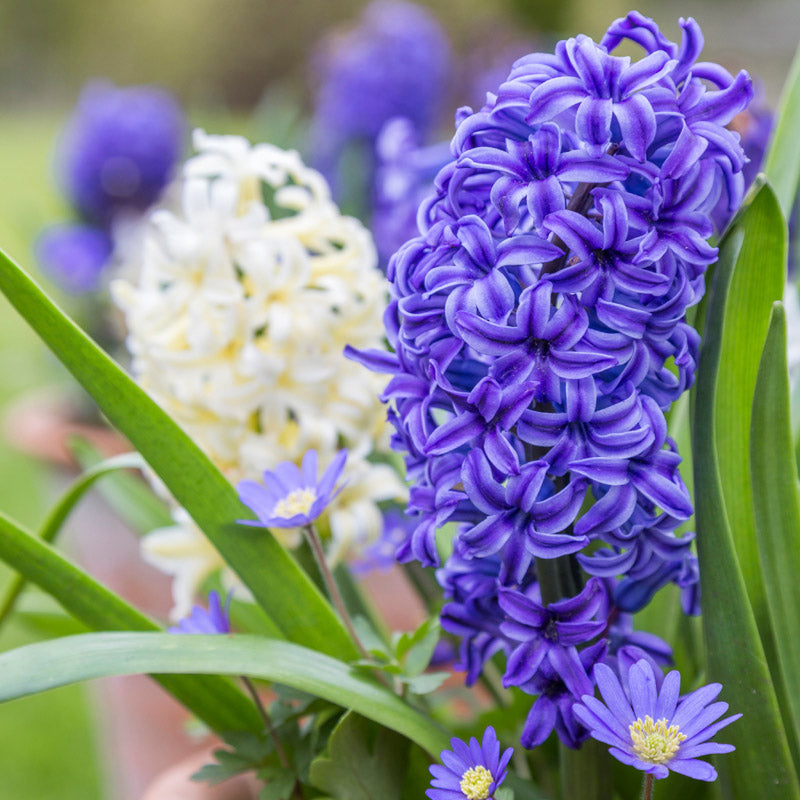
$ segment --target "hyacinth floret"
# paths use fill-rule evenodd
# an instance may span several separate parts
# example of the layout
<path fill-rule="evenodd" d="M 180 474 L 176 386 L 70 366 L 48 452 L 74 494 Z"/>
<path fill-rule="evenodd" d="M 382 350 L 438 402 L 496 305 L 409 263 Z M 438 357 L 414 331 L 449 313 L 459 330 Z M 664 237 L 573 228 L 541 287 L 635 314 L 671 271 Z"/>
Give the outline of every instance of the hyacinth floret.
<path fill-rule="evenodd" d="M 704 296 L 704 273 L 718 253 L 707 241 L 720 208 L 729 212 L 742 201 L 744 157 L 737 134 L 725 128 L 753 97 L 750 78 L 698 60 L 704 39 L 694 19 L 681 20 L 681 44 L 670 42 L 652 21 L 634 11 L 613 23 L 599 44 L 584 35 L 558 43 L 553 54 L 531 54 L 516 61 L 506 79 L 479 110 L 459 109 L 450 160 L 440 171 L 417 216 L 418 234 L 399 249 L 387 267 L 393 298 L 383 318 L 392 352 L 348 352 L 374 370 L 391 374 L 384 395 L 395 431 L 391 446 L 406 453 L 407 476 L 412 483 L 408 512 L 418 521 L 397 557 L 439 566 L 434 532 L 445 523 L 455 523 L 454 553 L 439 575 L 446 592 L 445 619 L 469 644 L 462 658 L 473 681 L 487 652 L 526 653 L 515 658 L 511 675 L 530 677 L 521 688 L 539 696 L 522 741 L 537 744 L 555 726 L 565 743 L 576 747 L 588 734 L 570 711 L 596 662 L 605 659 L 617 615 L 641 609 L 666 582 L 680 585 L 685 612 L 699 611 L 698 572 L 689 533 L 675 533 L 693 514 L 691 499 L 679 472 L 680 457 L 668 431 L 664 413 L 694 381 L 700 337 L 686 321 L 686 311 Z M 538 659 L 541 633 L 531 621 L 525 641 L 508 638 L 519 604 L 534 602 L 542 564 L 570 563 L 571 587 L 541 598 L 543 609 L 556 601 L 581 605 L 581 588 L 592 574 L 606 585 L 607 603 L 587 624 L 585 641 L 561 648 L 573 666 Z M 487 582 L 487 563 L 494 571 L 487 625 L 480 625 L 477 599 L 460 587 Z M 625 39 L 645 50 L 639 61 L 611 53 Z M 510 612 L 510 596 L 525 597 Z"/>

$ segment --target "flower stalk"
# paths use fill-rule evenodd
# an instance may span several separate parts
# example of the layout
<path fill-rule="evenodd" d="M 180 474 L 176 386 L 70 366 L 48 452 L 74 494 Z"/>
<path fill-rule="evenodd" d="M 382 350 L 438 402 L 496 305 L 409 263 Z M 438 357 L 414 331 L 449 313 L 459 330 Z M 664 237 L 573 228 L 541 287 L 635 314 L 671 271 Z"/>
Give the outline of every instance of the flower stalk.
<path fill-rule="evenodd" d="M 326 560 L 322 544 L 313 524 L 309 523 L 302 528 L 314 556 L 315 561 L 324 581 L 329 596 L 359 652 L 364 659 L 371 660 L 371 656 L 364 646 L 357 634 L 333 575 Z"/>

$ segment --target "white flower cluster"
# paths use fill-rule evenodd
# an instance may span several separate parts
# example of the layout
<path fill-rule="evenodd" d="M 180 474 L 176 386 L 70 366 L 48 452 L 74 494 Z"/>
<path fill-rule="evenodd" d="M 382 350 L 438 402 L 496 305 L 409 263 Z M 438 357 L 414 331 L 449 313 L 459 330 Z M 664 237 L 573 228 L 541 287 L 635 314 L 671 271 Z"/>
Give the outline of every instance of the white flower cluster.
<path fill-rule="evenodd" d="M 305 450 L 316 448 L 323 469 L 343 445 L 350 451 L 344 476 L 347 485 L 324 520 L 330 529 L 329 554 L 334 559 L 377 539 L 383 525 L 377 502 L 405 497 L 405 488 L 391 467 L 366 461 L 372 452 L 389 450 L 385 411 L 378 399 L 386 381 L 342 356 L 346 343 L 359 348 L 381 347 L 386 288 L 370 234 L 357 220 L 340 214 L 321 175 L 303 164 L 297 153 L 231 136 L 211 136 L 197 130 L 193 141 L 198 154 L 182 167 L 180 210 L 154 210 L 141 243 L 136 283 L 119 279 L 112 286 L 113 298 L 125 313 L 134 377 L 189 434 L 233 483 L 243 478 L 259 479 L 261 472 L 287 460 L 300 461 Z M 190 522 L 178 514 L 179 530 L 153 532 L 144 543 L 150 561 L 177 576 L 175 594 L 181 611 L 186 610 L 199 580 L 222 563 L 195 529 L 193 549 Z M 299 532 L 290 530 L 283 540 L 290 547 L 296 543 Z"/>

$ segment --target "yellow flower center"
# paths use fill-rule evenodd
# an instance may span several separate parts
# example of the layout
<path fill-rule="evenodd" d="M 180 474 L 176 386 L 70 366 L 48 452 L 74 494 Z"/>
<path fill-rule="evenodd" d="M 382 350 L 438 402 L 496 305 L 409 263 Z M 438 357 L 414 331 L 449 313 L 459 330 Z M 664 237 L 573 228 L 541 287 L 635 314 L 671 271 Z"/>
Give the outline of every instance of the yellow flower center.
<path fill-rule="evenodd" d="M 686 736 L 680 732 L 679 727 L 675 725 L 668 727 L 665 717 L 655 722 L 648 714 L 643 720 L 639 718 L 629 726 L 630 733 L 634 751 L 640 760 L 654 764 L 663 764 L 669 762 L 675 755 Z"/>
<path fill-rule="evenodd" d="M 282 517 L 288 519 L 299 514 L 307 514 L 317 497 L 316 493 L 312 489 L 306 488 L 301 488 L 293 491 L 286 497 L 278 502 L 273 509 L 273 516 Z"/>
<path fill-rule="evenodd" d="M 490 771 L 485 767 L 479 765 L 468 770 L 462 775 L 462 779 L 460 783 L 460 788 L 467 800 L 486 800 L 489 796 L 489 790 L 493 781 L 493 777 Z"/>

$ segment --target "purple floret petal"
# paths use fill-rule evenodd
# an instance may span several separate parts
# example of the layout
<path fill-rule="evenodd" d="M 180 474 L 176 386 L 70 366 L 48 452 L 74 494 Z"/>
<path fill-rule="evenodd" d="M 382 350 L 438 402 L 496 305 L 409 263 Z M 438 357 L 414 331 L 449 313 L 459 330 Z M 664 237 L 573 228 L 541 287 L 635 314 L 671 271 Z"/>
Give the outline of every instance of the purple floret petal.
<path fill-rule="evenodd" d="M 633 721 L 635 718 L 629 701 L 623 690 L 619 680 L 610 667 L 602 663 L 596 665 L 594 669 L 594 679 L 606 705 L 614 716 L 621 720 L 628 720 Z"/>
<path fill-rule="evenodd" d="M 672 724 L 676 724 L 682 729 L 686 726 L 690 725 L 691 721 L 696 718 L 698 714 L 717 697 L 722 689 L 722 685 L 718 683 L 713 683 L 702 687 L 692 692 L 681 700 L 678 705 L 674 715 L 671 719 Z"/>
<path fill-rule="evenodd" d="M 574 712 L 586 727 L 593 730 L 593 735 L 599 731 L 607 738 L 601 740 L 611 745 L 618 745 L 623 746 L 629 742 L 630 738 L 628 725 L 615 715 L 600 701 L 592 695 L 583 695 L 580 703 L 574 707 Z"/>
<path fill-rule="evenodd" d="M 271 492 L 263 486 L 255 481 L 244 480 L 237 483 L 237 489 L 239 497 L 242 503 L 251 509 L 262 522 L 271 516 L 277 500 Z M 245 524 L 254 524 L 253 521 L 244 520 Z"/>
<path fill-rule="evenodd" d="M 628 680 L 630 699 L 635 718 L 644 719 L 647 715 L 656 720 L 655 711 L 657 703 L 657 690 L 656 683 L 652 668 L 648 662 L 642 660 L 632 666 L 629 673 Z"/>
<path fill-rule="evenodd" d="M 315 485 L 317 480 L 317 454 L 315 449 L 308 449 L 303 456 L 300 467 L 301 478 L 297 486 L 308 487 Z"/>
<path fill-rule="evenodd" d="M 710 721 L 716 719 L 727 711 L 727 703 L 718 703 L 708 707 L 713 710 L 709 712 L 709 716 L 701 720 L 699 715 L 698 720 L 700 724 L 688 724 L 685 729 L 690 732 L 686 734 L 693 743 L 700 743 L 706 741 L 727 726 L 741 717 L 741 714 L 732 715 L 716 722 Z"/>
<path fill-rule="evenodd" d="M 717 776 L 717 772 L 714 767 L 706 762 L 693 759 L 686 759 L 674 758 L 669 763 L 669 769 L 683 775 L 696 780 L 701 780 L 709 782 L 716 780 Z"/>
<path fill-rule="evenodd" d="M 336 482 L 340 477 L 346 461 L 348 453 L 346 449 L 340 449 L 325 471 L 318 485 L 317 490 L 319 497 L 327 497 L 333 489 Z"/>
<path fill-rule="evenodd" d="M 664 678 L 658 696 L 654 711 L 654 719 L 660 719 L 662 718 L 671 719 L 675 711 L 679 696 L 680 690 L 680 673 L 676 670 L 671 670 Z"/>

